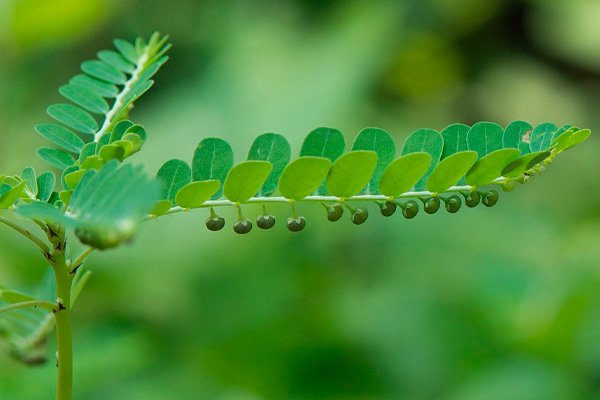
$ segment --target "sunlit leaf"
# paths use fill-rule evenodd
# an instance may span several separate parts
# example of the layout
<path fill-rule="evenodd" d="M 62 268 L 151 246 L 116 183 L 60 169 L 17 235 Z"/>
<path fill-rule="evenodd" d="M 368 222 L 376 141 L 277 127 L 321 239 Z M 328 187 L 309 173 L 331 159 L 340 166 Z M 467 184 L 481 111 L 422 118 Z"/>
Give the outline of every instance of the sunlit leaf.
<path fill-rule="evenodd" d="M 352 150 L 361 150 L 374 151 L 377 155 L 377 164 L 370 181 L 361 193 L 371 194 L 375 194 L 379 193 L 379 186 L 381 177 L 389 165 L 394 160 L 396 149 L 396 145 L 390 134 L 384 130 L 377 128 L 364 128 L 358 135 L 353 143 Z"/>
<path fill-rule="evenodd" d="M 257 193 L 272 171 L 272 166 L 269 162 L 263 161 L 256 161 L 246 161 L 236 165 L 229 171 L 224 184 L 224 194 L 227 199 L 233 202 L 243 203 L 249 199 Z"/>
<path fill-rule="evenodd" d="M 380 192 L 385 195 L 395 197 L 413 188 L 429 168 L 432 159 L 430 153 L 420 152 L 414 152 L 402 156 L 393 161 L 384 173 L 380 182 Z"/>
<path fill-rule="evenodd" d="M 431 174 L 426 183 L 427 190 L 434 193 L 440 193 L 445 191 L 449 188 L 457 183 L 469 170 L 477 160 L 478 154 L 473 151 L 463 151 L 451 155 L 441 161 Z"/>
<path fill-rule="evenodd" d="M 315 192 L 325 179 L 331 167 L 331 160 L 321 157 L 304 156 L 295 160 L 286 167 L 281 176 L 279 182 L 279 190 L 282 195 L 288 199 L 299 200 Z"/>
<path fill-rule="evenodd" d="M 15 204 L 15 202 L 19 199 L 25 188 L 27 182 L 23 181 L 0 196 L 0 209 L 6 209 L 10 207 Z"/>
<path fill-rule="evenodd" d="M 466 182 L 470 185 L 477 187 L 486 185 L 492 183 L 495 179 L 500 177 L 504 168 L 512 161 L 519 157 L 520 153 L 518 149 L 510 148 L 497 150 L 491 153 L 478 160 L 466 174 Z"/>
<path fill-rule="evenodd" d="M 336 160 L 329 172 L 326 182 L 327 189 L 332 195 L 344 198 L 358 194 L 367 184 L 370 180 L 377 164 L 377 154 L 372 151 L 353 151 L 345 154 Z"/>
<path fill-rule="evenodd" d="M 181 188 L 177 193 L 175 199 L 175 203 L 182 208 L 188 208 L 190 209 L 199 207 L 213 196 L 220 187 L 220 182 L 217 180 L 210 180 L 206 181 L 194 181 Z"/>
<path fill-rule="evenodd" d="M 55 104 L 48 107 L 47 112 L 54 119 L 79 132 L 86 134 L 94 134 L 99 129 L 98 124 L 94 118 L 87 112 L 80 108 L 70 104 Z"/>
<path fill-rule="evenodd" d="M 550 155 L 550 151 L 539 151 L 541 152 L 530 153 L 517 158 L 509 163 L 501 172 L 502 176 L 509 178 L 515 178 L 519 176 L 531 168 L 535 165 L 545 160 Z"/>

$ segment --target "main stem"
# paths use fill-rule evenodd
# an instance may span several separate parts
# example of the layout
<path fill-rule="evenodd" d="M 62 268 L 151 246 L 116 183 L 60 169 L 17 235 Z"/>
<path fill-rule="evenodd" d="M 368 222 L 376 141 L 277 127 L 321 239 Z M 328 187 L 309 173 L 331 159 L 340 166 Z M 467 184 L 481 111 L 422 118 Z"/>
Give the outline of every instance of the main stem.
<path fill-rule="evenodd" d="M 72 275 L 69 271 L 69 267 L 66 261 L 65 254 L 65 250 L 66 244 L 64 231 L 57 232 L 57 236 L 51 239 L 53 243 L 54 249 L 51 259 L 51 264 L 54 269 L 56 278 L 57 308 L 54 313 L 56 325 L 57 341 L 57 377 L 56 400 L 72 400 L 73 368 L 72 332 L 71 321 L 71 297 Z"/>

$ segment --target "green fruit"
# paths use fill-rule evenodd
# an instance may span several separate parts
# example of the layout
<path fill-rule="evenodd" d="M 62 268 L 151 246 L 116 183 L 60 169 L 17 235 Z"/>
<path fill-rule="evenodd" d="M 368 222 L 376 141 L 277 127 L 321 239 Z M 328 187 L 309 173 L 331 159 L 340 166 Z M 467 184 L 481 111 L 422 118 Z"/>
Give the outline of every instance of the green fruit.
<path fill-rule="evenodd" d="M 450 213 L 455 213 L 459 211 L 461 207 L 462 203 L 461 199 L 457 196 L 455 195 L 451 195 L 447 200 L 445 204 L 446 210 Z"/>
<path fill-rule="evenodd" d="M 515 182 L 514 180 L 510 180 L 502 183 L 502 187 L 503 191 L 508 192 L 510 192 L 514 190 L 515 186 Z"/>
<path fill-rule="evenodd" d="M 402 206 L 402 212 L 403 216 L 407 219 L 411 219 L 415 217 L 418 213 L 419 209 L 418 203 L 412 200 L 411 200 Z"/>
<path fill-rule="evenodd" d="M 396 212 L 397 206 L 394 202 L 387 201 L 386 202 L 380 205 L 380 211 L 382 215 L 387 217 L 391 216 Z"/>
<path fill-rule="evenodd" d="M 208 230 L 213 231 L 218 231 L 222 229 L 225 225 L 225 221 L 223 217 L 219 216 L 215 216 L 213 217 L 209 217 L 206 221 L 206 226 Z"/>
<path fill-rule="evenodd" d="M 486 192 L 483 197 L 483 204 L 488 207 L 490 207 L 494 206 L 497 202 L 499 198 L 498 192 L 494 190 L 489 190 L 491 191 Z"/>
<path fill-rule="evenodd" d="M 327 219 L 332 222 L 338 221 L 342 216 L 344 212 L 343 206 L 339 204 L 335 204 L 327 209 Z"/>
<path fill-rule="evenodd" d="M 428 214 L 432 214 L 436 213 L 439 209 L 441 204 L 440 199 L 437 197 L 430 197 L 425 201 L 424 206 L 424 211 Z"/>
<path fill-rule="evenodd" d="M 360 225 L 364 223 L 367 220 L 368 216 L 368 211 L 366 208 L 360 207 L 353 211 L 351 218 L 352 222 L 356 225 Z"/>
<path fill-rule="evenodd" d="M 247 220 L 238 221 L 234 224 L 233 228 L 236 233 L 241 234 L 245 234 L 251 231 L 252 227 L 252 224 L 250 220 L 246 219 Z"/>
<path fill-rule="evenodd" d="M 305 227 L 306 223 L 304 217 L 291 218 L 290 216 L 287 221 L 287 226 L 289 231 L 293 232 L 297 232 L 302 231 Z"/>
<path fill-rule="evenodd" d="M 270 229 L 274 226 L 276 221 L 274 216 L 270 215 L 262 215 L 257 218 L 256 222 L 257 226 L 261 229 Z"/>
<path fill-rule="evenodd" d="M 479 193 L 477 192 L 472 192 L 465 195 L 465 204 L 466 206 L 471 208 L 475 207 L 479 204 L 481 197 Z"/>
<path fill-rule="evenodd" d="M 116 247 L 124 241 L 128 241 L 132 236 L 133 231 L 121 231 L 114 229 L 92 228 L 94 229 L 76 228 L 75 234 L 83 244 L 85 244 L 100 250 L 103 250 Z"/>

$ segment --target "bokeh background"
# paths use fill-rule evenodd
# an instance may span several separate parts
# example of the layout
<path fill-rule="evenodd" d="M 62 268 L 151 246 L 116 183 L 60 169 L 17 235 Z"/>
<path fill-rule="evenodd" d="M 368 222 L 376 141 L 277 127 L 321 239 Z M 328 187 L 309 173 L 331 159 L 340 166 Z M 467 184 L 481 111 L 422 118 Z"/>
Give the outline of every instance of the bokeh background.
<path fill-rule="evenodd" d="M 281 223 L 273 230 L 237 236 L 229 228 L 216 234 L 206 232 L 202 210 L 145 224 L 132 246 L 94 255 L 89 264 L 95 275 L 78 304 L 75 317 L 76 399 L 358 400 L 427 399 L 459 400 L 600 399 L 600 163 L 597 134 L 582 146 L 559 157 L 546 174 L 502 197 L 495 208 L 464 209 L 458 214 L 420 215 L 413 221 L 378 216 L 375 208 L 366 224 L 355 228 L 347 218 L 335 224 L 327 223 L 320 207 L 301 207 L 309 223 L 304 232 L 290 235 Z M 172 35 L 171 60 L 158 75 L 155 87 L 139 102 L 131 117 L 148 128 L 149 136 L 144 152 L 134 159 L 153 174 L 167 158 L 189 158 L 200 139 L 213 134 L 229 140 L 241 161 L 255 135 L 273 130 L 288 136 L 296 153 L 305 134 L 319 125 L 342 129 L 349 141 L 364 126 L 384 127 L 401 143 L 413 129 L 489 120 L 505 124 L 515 119 L 598 128 L 600 121 L 600 1 L 496 0 L 333 1 L 315 0 L 210 1 L 192 0 L 0 0 L 0 172 L 15 174 L 27 165 L 43 168 L 33 151 L 44 142 L 31 127 L 47 120 L 45 106 L 61 100 L 56 89 L 77 72 L 79 63 L 108 47 L 115 36 L 129 39 L 158 30 Z M 54 396 L 54 362 L 31 369 L 14 362 L 0 344 L 0 400 L 45 400 Z M 0 284 L 26 290 L 38 284 L 47 269 L 32 245 L 0 227 Z M 272 208 L 281 222 L 287 215 L 287 208 Z"/>

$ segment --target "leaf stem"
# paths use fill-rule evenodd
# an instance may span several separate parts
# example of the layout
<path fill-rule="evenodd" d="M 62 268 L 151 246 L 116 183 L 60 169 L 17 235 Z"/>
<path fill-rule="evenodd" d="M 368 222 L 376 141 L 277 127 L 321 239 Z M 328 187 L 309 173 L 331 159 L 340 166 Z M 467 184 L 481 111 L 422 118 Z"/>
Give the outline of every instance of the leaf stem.
<path fill-rule="evenodd" d="M 0 314 L 3 313 L 19 309 L 30 308 L 42 308 L 47 311 L 52 312 L 54 311 L 55 304 L 47 301 L 37 300 L 29 301 L 16 303 L 5 306 L 0 308 Z"/>
<path fill-rule="evenodd" d="M 95 250 L 95 248 L 91 247 L 89 247 L 81 253 L 71 264 L 71 265 L 69 269 L 69 273 L 72 274 L 80 267 L 88 256 L 92 254 Z"/>
<path fill-rule="evenodd" d="M 44 255 L 50 254 L 50 250 L 47 244 L 45 243 L 38 237 L 28 230 L 9 220 L 4 217 L 0 217 L 0 222 L 10 227 L 24 236 L 30 240 L 36 245 L 40 248 Z"/>

